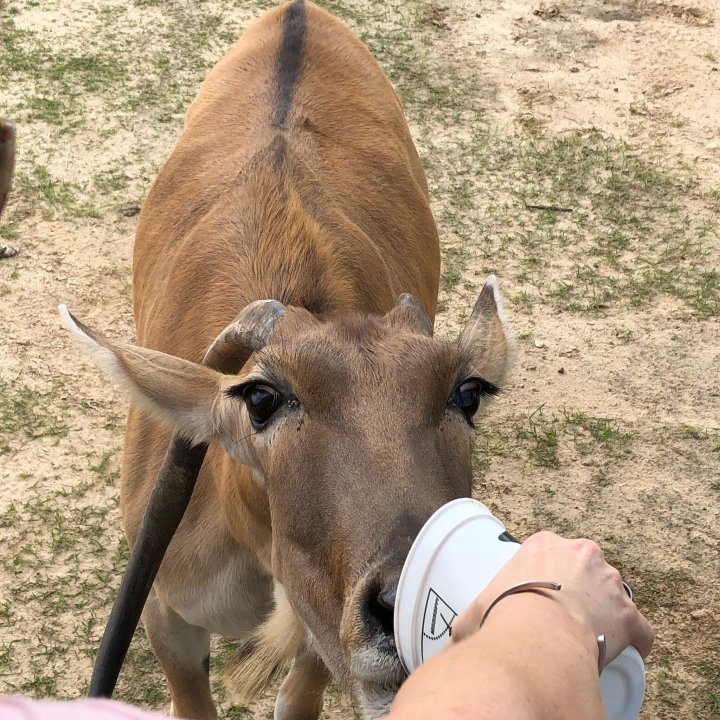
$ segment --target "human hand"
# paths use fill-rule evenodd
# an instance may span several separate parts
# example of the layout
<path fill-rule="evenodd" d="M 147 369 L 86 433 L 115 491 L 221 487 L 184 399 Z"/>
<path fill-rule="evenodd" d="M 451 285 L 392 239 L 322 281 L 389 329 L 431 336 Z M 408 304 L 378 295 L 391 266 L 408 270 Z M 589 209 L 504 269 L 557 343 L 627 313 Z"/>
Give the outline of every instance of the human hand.
<path fill-rule="evenodd" d="M 559 591 L 539 591 L 552 601 L 558 603 L 573 621 L 595 636 L 604 635 L 606 640 L 606 665 L 629 645 L 634 645 L 644 658 L 652 648 L 654 634 L 649 624 L 626 593 L 619 572 L 607 563 L 599 546 L 591 540 L 567 540 L 549 532 L 540 532 L 527 539 L 470 606 L 457 617 L 452 628 L 452 642 L 456 644 L 476 632 L 487 609 L 496 597 L 512 586 L 528 580 L 543 580 L 556 581 L 563 586 Z"/>

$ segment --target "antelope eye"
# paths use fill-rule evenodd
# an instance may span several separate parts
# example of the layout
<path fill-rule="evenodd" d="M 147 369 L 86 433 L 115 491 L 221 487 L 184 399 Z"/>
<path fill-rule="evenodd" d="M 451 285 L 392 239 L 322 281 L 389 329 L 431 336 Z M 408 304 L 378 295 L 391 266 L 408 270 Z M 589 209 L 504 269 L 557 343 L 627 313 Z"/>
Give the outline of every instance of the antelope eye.
<path fill-rule="evenodd" d="M 452 401 L 463 413 L 469 421 L 474 416 L 477 411 L 479 406 L 481 391 L 479 381 L 472 380 L 463 383 L 457 387 L 454 393 Z"/>
<path fill-rule="evenodd" d="M 257 430 L 263 429 L 283 402 L 283 396 L 269 385 L 255 384 L 246 388 L 243 397 L 246 404 L 253 427 Z"/>
<path fill-rule="evenodd" d="M 456 388 L 451 398 L 450 403 L 462 411 L 469 423 L 472 423 L 472 419 L 479 407 L 481 397 L 493 395 L 497 394 L 498 388 L 493 384 L 478 378 L 473 378 L 462 383 Z"/>

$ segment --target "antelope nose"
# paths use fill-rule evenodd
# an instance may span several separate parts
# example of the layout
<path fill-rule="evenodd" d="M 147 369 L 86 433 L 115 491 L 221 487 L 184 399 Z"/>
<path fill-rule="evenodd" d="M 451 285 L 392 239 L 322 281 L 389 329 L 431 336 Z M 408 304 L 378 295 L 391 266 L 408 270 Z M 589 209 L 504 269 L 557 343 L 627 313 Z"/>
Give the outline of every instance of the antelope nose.
<path fill-rule="evenodd" d="M 392 637 L 394 633 L 394 611 L 399 578 L 393 578 L 390 582 L 372 584 L 369 589 L 366 601 L 364 624 L 371 635 L 381 634 Z"/>
<path fill-rule="evenodd" d="M 378 593 L 378 603 L 391 612 L 395 612 L 395 597 L 397 594 L 398 584 L 398 580 L 393 580 L 391 584 Z"/>

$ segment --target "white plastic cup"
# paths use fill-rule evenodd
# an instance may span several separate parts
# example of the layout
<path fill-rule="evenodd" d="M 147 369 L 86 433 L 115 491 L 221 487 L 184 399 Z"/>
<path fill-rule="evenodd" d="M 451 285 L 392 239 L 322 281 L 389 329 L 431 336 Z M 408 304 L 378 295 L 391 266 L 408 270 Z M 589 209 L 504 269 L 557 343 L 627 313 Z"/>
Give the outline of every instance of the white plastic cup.
<path fill-rule="evenodd" d="M 442 650 L 449 638 L 453 621 L 480 593 L 500 569 L 521 547 L 507 535 L 504 525 L 481 503 L 468 497 L 451 502 L 438 509 L 423 527 L 412 545 L 399 580 L 394 615 L 396 645 L 402 664 L 409 673 Z M 643 701 L 645 689 L 645 668 L 641 657 L 634 647 L 628 647 L 605 668 L 599 679 L 608 720 L 636 720 Z"/>

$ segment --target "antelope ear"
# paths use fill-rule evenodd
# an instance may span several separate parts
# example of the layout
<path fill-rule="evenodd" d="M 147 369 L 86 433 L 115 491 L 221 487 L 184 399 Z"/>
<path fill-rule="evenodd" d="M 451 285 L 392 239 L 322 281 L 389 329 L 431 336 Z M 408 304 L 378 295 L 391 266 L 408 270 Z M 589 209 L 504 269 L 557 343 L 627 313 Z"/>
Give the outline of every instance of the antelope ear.
<path fill-rule="evenodd" d="M 172 426 L 195 443 L 206 442 L 218 438 L 217 424 L 214 420 L 214 407 L 222 389 L 223 375 L 206 367 L 158 351 L 113 341 L 77 320 L 63 304 L 58 309 L 64 325 L 83 341 L 103 370 L 119 385 L 129 391 L 134 401 L 156 417 Z"/>
<path fill-rule="evenodd" d="M 470 354 L 474 367 L 483 378 L 500 387 L 506 377 L 510 366 L 511 346 L 506 328 L 503 309 L 497 280 L 494 275 L 489 275 L 481 291 L 470 316 L 460 334 L 459 341 L 461 348 Z"/>

